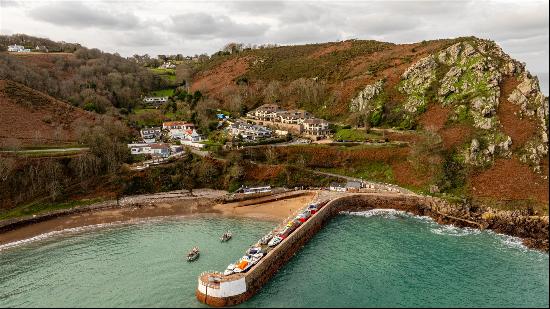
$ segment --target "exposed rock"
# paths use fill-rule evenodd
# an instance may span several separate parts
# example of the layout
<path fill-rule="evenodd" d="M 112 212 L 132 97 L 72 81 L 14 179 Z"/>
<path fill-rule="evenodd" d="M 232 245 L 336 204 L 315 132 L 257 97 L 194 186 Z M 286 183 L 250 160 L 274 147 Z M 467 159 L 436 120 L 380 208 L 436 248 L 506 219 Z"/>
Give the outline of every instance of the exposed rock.
<path fill-rule="evenodd" d="M 523 153 L 520 158 L 522 162 L 530 164 L 536 172 L 541 172 L 541 168 L 540 164 L 542 159 L 548 155 L 548 98 L 544 96 L 540 90 L 537 77 L 532 77 L 529 72 L 523 72 L 519 78 L 520 82 L 509 96 L 508 101 L 520 106 L 520 116 L 535 116 L 538 120 L 538 136 L 527 142 L 523 148 Z"/>
<path fill-rule="evenodd" d="M 359 92 L 357 96 L 352 99 L 350 103 L 350 112 L 362 112 L 364 111 L 368 113 L 372 112 L 376 107 L 373 103 L 373 99 L 377 96 L 383 91 L 383 87 L 384 81 L 379 79 L 375 84 L 367 85 L 363 90 Z"/>
<path fill-rule="evenodd" d="M 402 82 L 400 83 L 399 90 L 408 96 L 404 105 L 404 110 L 410 114 L 414 114 L 422 108 L 426 106 L 426 91 L 430 86 L 436 77 L 436 69 L 438 65 L 434 57 L 430 55 L 421 59 L 409 67 L 402 75 Z"/>

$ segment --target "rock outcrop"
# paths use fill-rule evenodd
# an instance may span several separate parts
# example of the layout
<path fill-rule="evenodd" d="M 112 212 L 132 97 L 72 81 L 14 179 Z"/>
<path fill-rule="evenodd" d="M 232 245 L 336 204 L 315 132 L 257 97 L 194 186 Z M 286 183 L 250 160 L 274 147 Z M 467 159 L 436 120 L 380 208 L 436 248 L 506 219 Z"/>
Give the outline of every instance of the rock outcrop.
<path fill-rule="evenodd" d="M 538 124 L 538 128 L 537 135 L 531 139 L 524 145 L 522 154 L 520 158 L 522 162 L 530 164 L 536 172 L 541 172 L 541 160 L 548 155 L 548 124 L 549 114 L 548 98 L 543 95 L 539 87 L 538 79 L 530 75 L 529 72 L 523 71 L 518 78 L 520 82 L 508 97 L 508 101 L 517 105 L 520 107 L 520 116 L 527 117 L 536 117 Z"/>
<path fill-rule="evenodd" d="M 350 112 L 363 112 L 370 113 L 376 109 L 375 99 L 382 93 L 383 89 L 383 84 L 384 84 L 383 80 L 378 80 L 377 82 L 371 85 L 367 85 L 364 89 L 357 94 L 357 96 L 352 99 L 350 105 Z"/>
<path fill-rule="evenodd" d="M 516 76 L 520 82 L 517 87 L 508 97 L 509 101 L 520 106 L 522 116 L 538 118 L 539 134 L 525 144 L 521 158 L 523 162 L 528 163 L 539 173 L 541 161 L 548 153 L 548 99 L 540 91 L 538 81 L 525 70 L 525 65 L 513 59 L 503 52 L 501 48 L 491 41 L 472 38 L 455 43 L 440 51 L 420 59 L 405 70 L 396 88 L 404 97 L 402 104 L 394 110 L 402 114 L 403 123 L 410 123 L 415 121 L 418 115 L 424 112 L 428 103 L 441 104 L 452 108 L 454 112 L 449 120 L 471 124 L 476 130 L 478 136 L 467 145 L 462 145 L 466 164 L 485 165 L 492 162 L 495 156 L 510 157 L 512 152 L 510 147 L 514 141 L 503 133 L 497 113 L 501 94 L 500 84 L 505 76 Z M 373 85 L 369 85 L 350 101 L 350 110 L 371 113 L 381 106 L 375 104 L 375 99 L 382 90 L 382 80 Z"/>

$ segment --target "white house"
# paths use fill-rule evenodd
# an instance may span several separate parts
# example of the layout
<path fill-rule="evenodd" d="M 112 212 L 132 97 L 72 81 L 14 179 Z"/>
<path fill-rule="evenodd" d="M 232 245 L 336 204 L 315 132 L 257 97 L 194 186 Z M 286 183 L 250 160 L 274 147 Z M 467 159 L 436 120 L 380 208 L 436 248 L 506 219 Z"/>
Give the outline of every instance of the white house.
<path fill-rule="evenodd" d="M 170 138 L 186 141 L 195 142 L 199 142 L 203 140 L 202 136 L 195 130 L 195 124 L 182 121 L 173 121 L 169 122 L 163 122 L 163 130 L 167 130 Z"/>
<path fill-rule="evenodd" d="M 310 119 L 305 119 L 303 122 L 303 126 L 304 132 L 305 134 L 318 136 L 327 135 L 329 132 L 329 122 L 323 119 L 312 118 Z"/>
<path fill-rule="evenodd" d="M 161 69 L 175 69 L 176 67 L 176 65 L 168 61 L 165 62 L 161 65 L 158 67 Z"/>
<path fill-rule="evenodd" d="M 229 133 L 234 137 L 236 137 L 239 135 L 246 140 L 256 140 L 264 138 L 268 138 L 272 136 L 272 130 L 264 126 L 258 125 L 254 125 L 242 122 L 236 122 L 231 124 L 228 128 Z"/>
<path fill-rule="evenodd" d="M 128 144 L 132 155 L 149 154 L 155 157 L 161 157 L 165 158 L 169 156 L 171 152 L 170 145 L 162 143 L 158 143 L 156 144 Z"/>
<path fill-rule="evenodd" d="M 167 102 L 168 98 L 169 97 L 145 97 L 143 100 L 143 102 L 147 104 L 158 105 L 162 104 Z"/>
<path fill-rule="evenodd" d="M 181 121 L 171 121 L 167 122 L 163 122 L 162 129 L 165 130 L 172 130 L 176 129 L 185 130 L 190 130 L 195 128 L 195 125 L 192 123 Z"/>
<path fill-rule="evenodd" d="M 145 128 L 140 130 L 140 134 L 144 141 L 149 144 L 151 143 L 155 143 L 161 136 L 161 128 L 159 127 L 153 127 L 151 128 Z"/>
<path fill-rule="evenodd" d="M 346 186 L 344 184 L 336 183 L 331 183 L 329 189 L 330 191 L 345 192 L 346 190 Z"/>
<path fill-rule="evenodd" d="M 15 44 L 13 45 L 9 45 L 8 47 L 8 51 L 11 52 L 31 52 L 31 50 L 30 49 L 26 49 L 24 46 Z"/>
<path fill-rule="evenodd" d="M 279 112 L 277 116 L 281 119 L 279 120 L 281 123 L 294 124 L 301 124 L 307 119 L 315 118 L 309 112 L 302 110 L 291 110 L 289 111 Z"/>

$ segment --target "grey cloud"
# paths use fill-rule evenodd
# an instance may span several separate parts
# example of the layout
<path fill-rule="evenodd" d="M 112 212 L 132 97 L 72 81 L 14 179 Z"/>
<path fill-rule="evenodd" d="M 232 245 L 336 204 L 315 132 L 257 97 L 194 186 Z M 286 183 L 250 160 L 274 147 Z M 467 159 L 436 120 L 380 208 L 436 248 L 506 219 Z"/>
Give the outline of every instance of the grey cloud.
<path fill-rule="evenodd" d="M 488 8 L 483 12 L 484 18 L 477 18 L 473 20 L 470 28 L 476 33 L 489 34 L 496 40 L 521 39 L 548 33 L 548 2 L 547 5 L 515 8 Z M 490 10 L 492 12 L 486 12 Z"/>
<path fill-rule="evenodd" d="M 265 33 L 269 27 L 267 24 L 251 23 L 246 24 L 242 23 L 237 23 L 230 18 L 224 15 L 216 16 L 204 13 L 190 13 L 171 16 L 171 19 L 173 24 L 170 28 L 170 30 L 183 36 L 183 37 L 194 38 L 224 38 L 231 39 L 249 37 L 256 37 Z"/>
<path fill-rule="evenodd" d="M 56 25 L 68 26 L 82 28 L 124 29 L 123 30 L 135 28 L 139 26 L 139 20 L 134 14 L 121 13 L 120 11 L 112 12 L 95 8 L 80 2 L 64 1 L 65 2 L 50 3 L 46 5 L 30 10 L 29 15 L 34 19 L 50 23 Z"/>
<path fill-rule="evenodd" d="M 130 47 L 142 47 L 161 46 L 167 42 L 168 38 L 164 34 L 156 29 L 157 31 L 152 30 L 154 29 L 147 29 L 145 30 L 124 32 L 117 36 L 117 41 L 112 43 L 119 45 L 122 45 Z"/>
<path fill-rule="evenodd" d="M 280 14 L 280 12 L 285 10 L 288 6 L 286 2 L 280 1 L 236 1 L 224 3 L 229 10 L 236 12 L 243 12 L 255 14 L 270 15 L 276 15 Z"/>
<path fill-rule="evenodd" d="M 0 8 L 17 7 L 21 6 L 19 5 L 21 4 L 17 1 L 11 0 L 0 0 Z"/>

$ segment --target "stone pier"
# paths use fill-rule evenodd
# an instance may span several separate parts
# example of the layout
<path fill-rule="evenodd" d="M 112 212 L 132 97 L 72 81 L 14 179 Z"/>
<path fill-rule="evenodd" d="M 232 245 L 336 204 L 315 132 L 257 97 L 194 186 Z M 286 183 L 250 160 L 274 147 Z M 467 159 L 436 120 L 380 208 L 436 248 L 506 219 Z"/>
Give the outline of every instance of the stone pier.
<path fill-rule="evenodd" d="M 481 227 L 475 222 L 452 217 L 444 219 L 445 215 L 436 213 L 431 207 L 432 199 L 417 195 L 393 194 L 350 194 L 350 195 L 338 198 L 331 201 L 298 228 L 277 246 L 270 251 L 255 265 L 245 273 L 232 274 L 228 276 L 218 273 L 204 273 L 199 276 L 196 297 L 200 302 L 217 307 L 237 305 L 247 300 L 257 293 L 261 288 L 286 262 L 334 216 L 343 211 L 363 211 L 378 208 L 388 208 L 406 211 L 418 215 L 426 215 L 439 218 L 447 223 L 452 223 L 460 226 Z"/>

